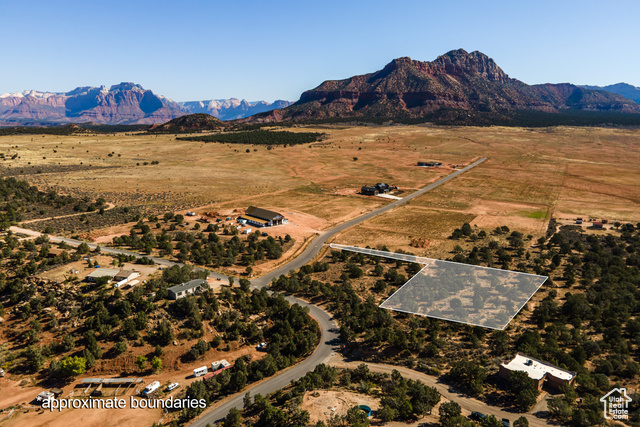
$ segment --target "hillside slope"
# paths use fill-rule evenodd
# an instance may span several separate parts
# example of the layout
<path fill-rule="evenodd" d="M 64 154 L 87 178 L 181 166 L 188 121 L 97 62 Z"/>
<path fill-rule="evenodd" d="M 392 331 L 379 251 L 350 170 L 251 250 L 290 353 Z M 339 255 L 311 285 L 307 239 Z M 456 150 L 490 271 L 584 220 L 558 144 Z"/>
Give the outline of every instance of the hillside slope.
<path fill-rule="evenodd" d="M 587 89 L 600 90 L 608 92 L 617 94 L 636 102 L 640 104 L 640 88 L 626 83 L 620 83 L 614 84 L 601 87 L 599 86 L 586 86 L 588 85 L 580 86 Z"/>

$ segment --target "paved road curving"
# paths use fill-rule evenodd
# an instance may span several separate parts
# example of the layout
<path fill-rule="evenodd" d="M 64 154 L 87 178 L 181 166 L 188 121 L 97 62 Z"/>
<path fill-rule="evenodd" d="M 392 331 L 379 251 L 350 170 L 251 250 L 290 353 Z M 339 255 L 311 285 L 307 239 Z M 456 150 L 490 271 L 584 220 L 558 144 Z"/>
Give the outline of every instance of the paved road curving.
<path fill-rule="evenodd" d="M 309 313 L 319 324 L 322 334 L 320 343 L 311 356 L 300 363 L 235 395 L 224 399 L 207 410 L 209 411 L 192 423 L 190 427 L 204 427 L 208 424 L 212 425 L 225 417 L 231 408 L 241 409 L 243 405 L 243 398 L 246 392 L 250 391 L 252 395 L 260 394 L 264 395 L 274 392 L 287 386 L 293 381 L 302 377 L 308 372 L 312 371 L 318 364 L 327 363 L 337 349 L 338 341 L 338 333 L 336 324 L 328 313 L 314 305 L 293 297 L 286 297 L 291 304 L 297 303 L 305 307 L 309 307 Z"/>

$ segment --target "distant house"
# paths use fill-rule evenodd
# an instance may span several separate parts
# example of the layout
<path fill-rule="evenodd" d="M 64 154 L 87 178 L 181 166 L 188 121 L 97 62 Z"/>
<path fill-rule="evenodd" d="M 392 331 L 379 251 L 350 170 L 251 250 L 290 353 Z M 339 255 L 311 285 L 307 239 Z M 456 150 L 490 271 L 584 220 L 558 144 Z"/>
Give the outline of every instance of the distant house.
<path fill-rule="evenodd" d="M 192 294 L 202 289 L 205 284 L 206 286 L 207 281 L 203 279 L 194 279 L 194 280 L 171 287 L 167 289 L 168 293 L 168 298 L 174 300 L 182 298 Z"/>
<path fill-rule="evenodd" d="M 264 209 L 250 206 L 247 210 L 245 215 L 241 215 L 238 219 L 246 221 L 246 223 L 254 225 L 260 227 L 265 227 L 279 225 L 287 223 L 287 219 L 282 215 L 276 212 L 271 211 Z"/>
<path fill-rule="evenodd" d="M 114 276 L 114 280 L 118 282 L 125 280 L 126 281 L 133 279 L 140 276 L 140 273 L 130 270 L 121 270 Z"/>
<path fill-rule="evenodd" d="M 568 371 L 537 359 L 518 353 L 511 361 L 500 365 L 498 375 L 504 379 L 508 379 L 509 372 L 520 371 L 526 372 L 529 377 L 533 380 L 537 388 L 541 389 L 544 383 L 559 390 L 564 385 L 572 384 L 576 376 L 576 372 Z"/>
<path fill-rule="evenodd" d="M 592 224 L 592 228 L 595 229 L 603 229 L 603 223 L 601 222 L 593 222 Z"/>
<path fill-rule="evenodd" d="M 428 167 L 438 167 L 442 165 L 442 162 L 430 161 L 423 162 L 425 161 L 419 161 L 418 163 L 417 161 L 417 166 Z"/>
<path fill-rule="evenodd" d="M 376 187 L 364 186 L 361 189 L 361 194 L 366 195 L 378 195 L 379 193 L 378 189 Z"/>
<path fill-rule="evenodd" d="M 110 281 L 114 278 L 116 274 L 118 274 L 120 270 L 115 269 L 103 268 L 97 268 L 85 277 L 85 281 L 90 282 L 95 282 L 97 278 L 107 277 Z"/>

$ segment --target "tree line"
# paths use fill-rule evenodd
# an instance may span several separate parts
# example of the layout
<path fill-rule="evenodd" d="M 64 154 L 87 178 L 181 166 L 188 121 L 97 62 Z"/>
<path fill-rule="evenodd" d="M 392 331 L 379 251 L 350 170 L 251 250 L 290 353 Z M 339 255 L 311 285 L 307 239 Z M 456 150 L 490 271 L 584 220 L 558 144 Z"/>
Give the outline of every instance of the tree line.
<path fill-rule="evenodd" d="M 175 138 L 179 140 L 210 142 L 237 144 L 265 145 L 269 146 L 278 145 L 290 145 L 310 143 L 318 141 L 324 134 L 323 133 L 309 132 L 272 131 L 264 130 L 254 130 L 252 131 L 245 131 L 210 135 L 183 137 Z"/>

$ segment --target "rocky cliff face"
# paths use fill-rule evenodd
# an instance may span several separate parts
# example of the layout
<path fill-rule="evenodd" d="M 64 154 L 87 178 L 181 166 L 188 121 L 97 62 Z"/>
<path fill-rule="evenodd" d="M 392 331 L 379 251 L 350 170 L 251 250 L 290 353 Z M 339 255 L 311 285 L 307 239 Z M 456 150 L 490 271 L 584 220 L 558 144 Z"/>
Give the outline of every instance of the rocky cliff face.
<path fill-rule="evenodd" d="M 269 103 L 265 101 L 258 101 L 252 102 L 232 98 L 230 99 L 225 99 L 198 101 L 183 102 L 179 103 L 182 110 L 188 113 L 205 113 L 218 118 L 224 121 L 244 118 L 259 113 L 270 111 L 275 109 L 284 108 L 291 105 L 291 101 L 277 100 L 273 103 Z"/>
<path fill-rule="evenodd" d="M 0 95 L 0 120 L 9 124 L 21 124 L 32 121 L 57 123 L 84 122 L 93 122 L 103 124 L 144 124 L 163 123 L 185 114 L 175 102 L 157 95 L 139 85 L 132 83 L 122 83 L 109 87 L 80 87 L 66 93 L 53 93 L 30 91 L 14 94 L 6 94 Z"/>
<path fill-rule="evenodd" d="M 453 111 L 475 113 L 495 117 L 513 111 L 530 110 L 549 113 L 572 110 L 640 113 L 640 105 L 615 94 L 585 89 L 569 84 L 531 86 L 510 77 L 489 57 L 477 51 L 469 53 L 461 49 L 446 53 L 431 62 L 416 61 L 406 57 L 393 60 L 381 70 L 373 73 L 355 76 L 348 79 L 327 81 L 314 89 L 304 92 L 298 102 L 284 109 L 251 117 L 247 121 L 263 122 L 289 120 L 306 120 L 336 118 L 421 118 Z"/>

